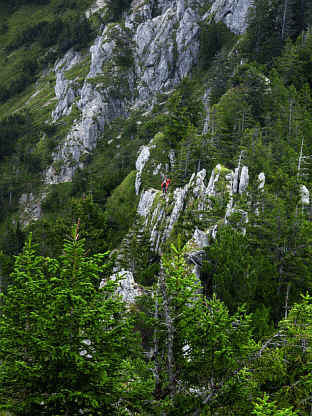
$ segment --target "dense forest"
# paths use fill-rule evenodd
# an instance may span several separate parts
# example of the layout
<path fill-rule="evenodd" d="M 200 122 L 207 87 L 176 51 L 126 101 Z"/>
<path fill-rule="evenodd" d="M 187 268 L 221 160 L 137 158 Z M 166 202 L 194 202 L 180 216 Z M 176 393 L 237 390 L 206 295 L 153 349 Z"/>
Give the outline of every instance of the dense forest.
<path fill-rule="evenodd" d="M 68 416 L 85 415 L 302 416 L 312 414 L 312 201 L 312 4 L 307 0 L 251 0 L 244 30 L 229 30 L 227 20 L 208 13 L 216 1 L 189 1 L 187 6 L 201 17 L 196 20 L 198 51 L 190 72 L 144 101 L 135 101 L 148 85 L 137 76 L 144 64 L 136 59 L 131 30 L 144 24 L 144 14 L 132 19 L 136 5 L 128 0 L 108 1 L 93 13 L 85 13 L 94 3 L 88 0 L 0 0 L 0 289 L 0 416 Z M 115 105 L 110 120 L 90 115 L 98 129 L 95 147 L 83 144 L 79 161 L 64 157 L 63 143 L 84 116 L 82 92 L 86 86 L 105 98 L 101 115 L 107 103 Z M 125 302 L 120 294 L 120 269 L 134 277 L 137 292 L 135 302 Z M 55 111 L 58 97 L 55 86 L 59 76 L 75 98 L 59 117 Z M 146 1 L 143 6 L 150 7 L 150 19 L 160 23 L 170 11 L 170 1 Z M 94 75 L 89 68 L 104 30 L 109 34 L 102 49 L 110 57 Z M 173 78 L 182 52 L 177 37 L 168 40 Z M 139 214 L 145 191 L 155 196 L 147 214 Z M 207 172 L 212 193 L 199 191 L 198 179 Z M 160 219 L 172 218 L 178 197 L 185 198 L 176 223 Z M 58 178 L 65 177 L 64 165 L 73 169 L 70 180 L 47 181 L 49 171 Z M 205 232 L 206 244 L 199 248 L 194 244 L 194 230 Z M 160 187 L 164 174 L 172 180 L 165 196 Z M 69 67 L 63 57 L 70 52 L 78 60 Z M 143 151 L 149 152 L 140 169 L 138 162 Z M 199 260 L 194 271 L 194 252 Z M 243 185 L 243 169 L 248 181 Z M 180 29 L 175 23 L 173 33 Z M 240 173 L 240 183 L 234 183 Z"/>

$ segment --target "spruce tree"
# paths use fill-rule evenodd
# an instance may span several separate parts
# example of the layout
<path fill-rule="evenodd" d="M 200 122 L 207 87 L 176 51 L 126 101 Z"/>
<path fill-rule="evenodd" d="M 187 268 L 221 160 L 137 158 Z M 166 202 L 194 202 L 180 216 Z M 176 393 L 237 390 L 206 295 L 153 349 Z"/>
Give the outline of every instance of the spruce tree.
<path fill-rule="evenodd" d="M 100 282 L 105 276 L 104 255 L 99 254 L 87 257 L 84 252 L 84 240 L 79 240 L 78 229 L 74 228 L 71 240 L 65 241 L 63 254 L 59 259 L 37 256 L 30 237 L 25 246 L 23 253 L 16 258 L 11 284 L 8 288 L 7 294 L 2 296 L 0 323 L 0 409 L 13 410 L 16 415 L 77 415 L 81 413 L 95 415 L 112 414 L 120 414 L 128 398 L 132 395 L 132 406 L 136 407 L 136 395 L 145 396 L 145 390 L 142 386 L 140 377 L 134 376 L 133 371 L 137 342 L 132 323 L 120 298 L 114 295 L 115 283 L 109 280 L 99 289 Z M 132 389 L 130 379 L 136 380 Z M 139 384 L 141 392 L 137 392 Z"/>

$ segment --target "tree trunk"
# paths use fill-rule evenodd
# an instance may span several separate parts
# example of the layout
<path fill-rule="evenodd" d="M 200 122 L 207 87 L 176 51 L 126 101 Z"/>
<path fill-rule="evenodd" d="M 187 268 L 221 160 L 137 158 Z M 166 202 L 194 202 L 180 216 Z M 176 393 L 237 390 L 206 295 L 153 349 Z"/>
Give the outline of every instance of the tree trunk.
<path fill-rule="evenodd" d="M 282 31 L 281 35 L 283 41 L 285 37 L 286 27 L 287 14 L 288 0 L 284 0 L 284 9 L 283 16 L 282 27 Z"/>
<path fill-rule="evenodd" d="M 154 370 L 155 384 L 154 395 L 157 400 L 161 397 L 161 392 L 160 371 L 159 348 L 159 341 L 158 336 L 159 336 L 157 328 L 157 322 L 159 315 L 158 293 L 159 289 L 159 285 L 158 285 L 156 290 L 155 297 L 155 308 L 154 317 L 156 324 L 154 328 L 153 340 L 154 352 L 153 351 L 154 359 Z"/>
<path fill-rule="evenodd" d="M 169 389 L 170 397 L 172 398 L 175 396 L 176 392 L 175 366 L 174 355 L 173 350 L 175 329 L 170 309 L 170 300 L 168 296 L 163 269 L 161 267 L 160 276 L 160 287 L 163 299 L 164 315 L 167 333 L 167 365 L 169 385 Z"/>
<path fill-rule="evenodd" d="M 291 286 L 290 281 L 287 285 L 285 300 L 285 310 L 284 319 L 287 319 L 288 315 L 288 302 L 289 298 L 290 286 Z"/>

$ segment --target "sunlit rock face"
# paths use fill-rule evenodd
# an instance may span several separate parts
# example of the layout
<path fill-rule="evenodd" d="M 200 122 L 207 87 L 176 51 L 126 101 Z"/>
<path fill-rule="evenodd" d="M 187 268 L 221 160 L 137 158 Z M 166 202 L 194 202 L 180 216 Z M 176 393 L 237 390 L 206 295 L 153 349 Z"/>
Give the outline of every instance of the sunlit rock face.
<path fill-rule="evenodd" d="M 189 74 L 192 68 L 198 62 L 199 46 L 199 25 L 200 17 L 196 8 L 189 7 L 185 8 L 183 2 L 165 2 L 162 6 L 162 14 L 141 23 L 137 28 L 134 37 L 135 45 L 135 68 L 138 81 L 138 104 L 142 104 L 145 100 L 149 100 L 154 97 L 156 91 L 165 91 L 170 89 L 177 85 L 183 78 Z"/>
<path fill-rule="evenodd" d="M 116 86 L 114 77 L 112 76 L 111 84 L 103 86 L 103 84 L 97 82 L 97 77 L 102 76 L 105 64 L 110 62 L 116 58 L 117 38 L 125 36 L 122 30 L 118 25 L 112 29 L 108 24 L 96 39 L 90 50 L 90 70 L 82 86 L 73 98 L 71 91 L 71 84 L 64 80 L 63 69 L 59 76 L 60 81 L 57 84 L 60 98 L 56 107 L 52 114 L 52 118 L 60 117 L 61 108 L 64 114 L 69 114 L 74 99 L 80 115 L 74 122 L 64 141 L 53 155 L 54 164 L 47 169 L 45 177 L 45 182 L 49 184 L 54 184 L 71 181 L 74 173 L 77 168 L 82 166 L 81 157 L 93 150 L 96 145 L 98 136 L 111 121 L 118 117 L 126 116 L 127 110 L 128 100 L 131 101 L 131 97 L 128 98 L 122 90 L 118 96 L 115 92 Z M 127 91 L 133 89 L 133 76 L 130 68 L 125 84 Z M 68 69 L 78 62 L 70 63 L 66 68 Z M 55 164 L 59 164 L 58 169 L 55 169 Z M 64 67 L 59 63 L 57 67 Z"/>
<path fill-rule="evenodd" d="M 301 203 L 304 206 L 309 206 L 310 204 L 310 193 L 306 186 L 305 185 L 301 185 L 300 187 Z"/>
<path fill-rule="evenodd" d="M 129 305 L 134 304 L 137 297 L 142 295 L 143 292 L 139 285 L 135 281 L 132 272 L 124 270 L 122 270 L 110 276 L 110 280 L 117 281 L 117 287 L 116 291 L 118 295 L 120 295 L 123 301 Z M 108 281 L 104 280 L 99 284 L 101 289 Z"/>
<path fill-rule="evenodd" d="M 95 148 L 98 136 L 113 119 L 127 116 L 131 108 L 151 106 L 159 92 L 167 92 L 177 86 L 183 78 L 187 76 L 198 61 L 199 45 L 200 2 L 185 2 L 181 0 L 174 2 L 169 1 L 149 2 L 137 0 L 133 2 L 130 10 L 125 19 L 125 26 L 118 24 L 109 24 L 102 28 L 89 51 L 90 61 L 89 73 L 81 86 L 77 86 L 74 80 L 67 80 L 65 73 L 80 61 L 81 57 L 78 53 L 71 51 L 56 63 L 54 70 L 56 75 L 55 91 L 57 103 L 51 115 L 53 121 L 57 122 L 62 117 L 70 114 L 74 105 L 79 113 L 67 135 L 53 155 L 54 163 L 46 170 L 45 181 L 48 185 L 70 181 L 76 169 L 82 166 L 81 157 Z M 133 62 L 121 74 L 117 64 L 120 40 L 133 58 Z M 90 10 L 91 14 L 105 6 L 105 2 L 97 1 Z M 117 85 L 122 77 L 122 86 Z"/>
<path fill-rule="evenodd" d="M 210 15 L 214 15 L 216 21 L 223 21 L 228 27 L 232 31 L 237 34 L 241 34 L 246 30 L 247 26 L 247 19 L 248 11 L 251 5 L 251 0 L 215 0 L 212 5 Z"/>
<path fill-rule="evenodd" d="M 219 164 L 212 170 L 209 180 L 205 169 L 193 174 L 187 184 L 183 187 L 177 188 L 167 194 L 163 194 L 158 190 L 152 189 L 142 190 L 137 211 L 138 216 L 142 219 L 144 227 L 148 231 L 152 248 L 161 255 L 162 247 L 172 234 L 174 228 L 179 221 L 185 221 L 184 217 L 190 217 L 194 224 L 199 223 L 210 216 L 212 217 L 209 228 L 201 229 L 194 225 L 194 233 L 189 245 L 190 251 L 197 257 L 197 253 L 209 244 L 210 240 L 215 238 L 217 232 L 218 224 L 213 222 L 213 200 L 220 197 L 224 202 L 224 217 L 219 219 L 218 223 L 227 224 L 231 224 L 231 218 L 234 213 L 237 220 L 236 226 L 241 232 L 245 233 L 245 225 L 248 221 L 248 213 L 234 203 L 234 194 L 241 195 L 247 192 L 249 182 L 248 167 L 244 166 L 233 171 Z M 186 222 L 183 226 L 188 226 Z"/>
<path fill-rule="evenodd" d="M 136 162 L 136 168 L 137 172 L 135 184 L 135 189 L 136 195 L 138 195 L 140 190 L 141 184 L 141 175 L 144 167 L 150 156 L 150 150 L 149 146 L 143 146 L 140 150 L 139 155 Z"/>
<path fill-rule="evenodd" d="M 52 119 L 55 123 L 60 117 L 70 114 L 72 109 L 72 105 L 76 97 L 80 95 L 80 91 L 76 89 L 74 81 L 67 80 L 64 74 L 74 66 L 78 64 L 81 59 L 81 55 L 77 52 L 70 49 L 63 58 L 57 61 L 54 67 L 54 71 L 56 76 L 55 95 L 58 101 L 55 109 L 52 113 Z"/>
<path fill-rule="evenodd" d="M 54 184 L 71 181 L 74 173 L 78 167 L 82 167 L 84 157 L 96 147 L 98 137 L 115 118 L 126 117 L 133 108 L 151 107 L 155 103 L 157 94 L 171 92 L 185 77 L 190 75 L 194 66 L 198 63 L 200 43 L 199 39 L 201 22 L 213 19 L 222 20 L 234 33 L 240 33 L 245 30 L 247 22 L 246 18 L 250 0 L 216 0 L 209 5 L 205 0 L 178 0 L 174 1 L 164 0 L 133 0 L 129 11 L 124 16 L 124 24 L 110 23 L 99 29 L 98 35 L 89 49 L 89 71 L 84 81 L 80 84 L 66 78 L 66 72 L 81 62 L 81 55 L 71 50 L 61 59 L 56 62 L 54 70 L 56 76 L 55 93 L 57 103 L 51 115 L 53 122 L 61 122 L 62 118 L 71 114 L 74 107 L 77 114 L 66 136 L 53 155 L 53 163 L 47 170 L 45 176 L 45 184 Z M 106 13 L 108 7 L 106 0 L 96 0 L 87 12 L 87 18 L 96 13 Z M 120 53 L 120 43 L 132 58 L 129 62 L 129 67 L 121 69 L 118 65 L 118 57 Z M 137 177 L 137 193 L 140 187 L 140 175 Z"/>

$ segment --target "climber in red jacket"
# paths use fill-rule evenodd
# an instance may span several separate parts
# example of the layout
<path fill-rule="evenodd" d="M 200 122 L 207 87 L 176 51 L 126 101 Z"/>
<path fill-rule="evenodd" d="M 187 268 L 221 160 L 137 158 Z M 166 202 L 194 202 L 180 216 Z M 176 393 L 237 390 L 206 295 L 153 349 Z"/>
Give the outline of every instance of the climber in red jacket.
<path fill-rule="evenodd" d="M 168 178 L 166 179 L 165 188 L 165 193 L 167 193 L 168 188 L 171 182 L 170 178 Z"/>
<path fill-rule="evenodd" d="M 170 178 L 167 178 L 165 175 L 164 179 L 161 184 L 161 189 L 163 193 L 163 194 L 167 193 L 168 187 L 171 182 Z"/>

